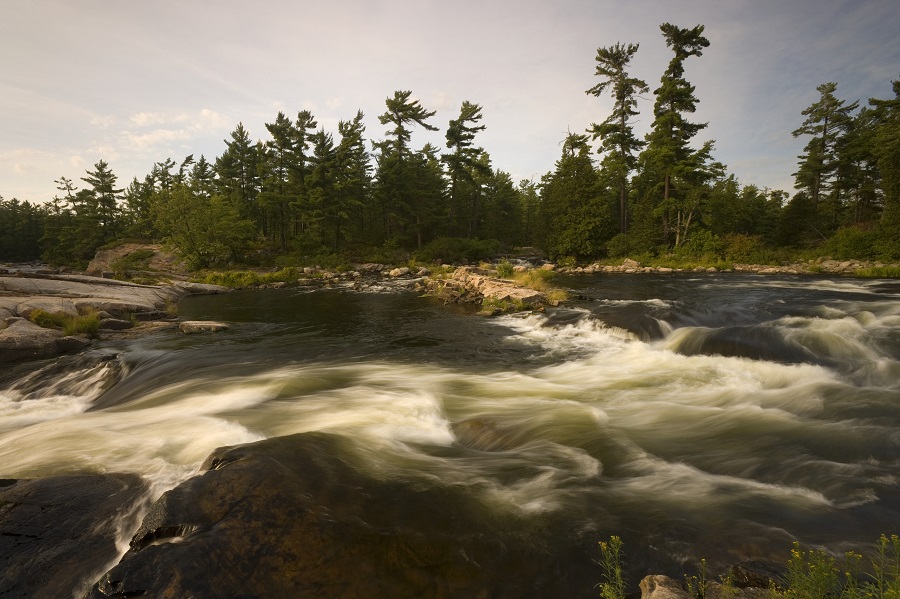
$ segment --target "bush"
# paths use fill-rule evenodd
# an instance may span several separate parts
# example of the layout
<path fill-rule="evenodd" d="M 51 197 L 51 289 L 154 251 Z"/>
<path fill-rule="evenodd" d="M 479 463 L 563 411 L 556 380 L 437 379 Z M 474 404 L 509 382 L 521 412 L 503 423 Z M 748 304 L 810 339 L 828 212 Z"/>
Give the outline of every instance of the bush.
<path fill-rule="evenodd" d="M 879 259 L 881 240 L 879 234 L 874 230 L 865 231 L 857 227 L 846 227 L 838 230 L 827 242 L 825 246 L 825 251 L 836 259 L 840 260 L 861 259 Z"/>
<path fill-rule="evenodd" d="M 513 266 L 507 259 L 503 259 L 497 266 L 497 270 L 498 274 L 501 278 L 510 278 L 514 275 L 515 271 Z"/>
<path fill-rule="evenodd" d="M 425 262 L 433 262 L 438 261 L 457 264 L 478 262 L 484 260 L 489 260 L 500 252 L 500 242 L 496 240 L 485 240 L 445 237 L 436 239 L 428 244 L 416 253 L 416 259 Z"/>
<path fill-rule="evenodd" d="M 612 258 L 623 258 L 628 256 L 630 247 L 628 235 L 620 233 L 608 241 L 606 245 L 608 256 Z"/>

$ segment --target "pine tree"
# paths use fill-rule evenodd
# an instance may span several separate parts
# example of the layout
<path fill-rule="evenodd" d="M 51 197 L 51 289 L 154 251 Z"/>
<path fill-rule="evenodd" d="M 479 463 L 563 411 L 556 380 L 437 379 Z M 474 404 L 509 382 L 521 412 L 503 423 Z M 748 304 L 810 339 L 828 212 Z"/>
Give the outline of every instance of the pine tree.
<path fill-rule="evenodd" d="M 427 110 L 419 104 L 418 100 L 410 101 L 411 91 L 396 91 L 393 98 L 386 98 L 387 111 L 378 117 L 381 123 L 394 125 L 387 133 L 390 138 L 374 144 L 379 153 L 376 158 L 377 168 L 375 191 L 380 205 L 383 236 L 387 239 L 403 237 L 407 232 L 411 220 L 410 207 L 415 201 L 411 183 L 414 178 L 409 168 L 411 131 L 410 127 L 416 124 L 432 132 L 438 129 L 425 121 L 436 113 Z"/>
<path fill-rule="evenodd" d="M 477 226 L 478 216 L 477 203 L 473 203 L 468 211 L 462 199 L 461 186 L 468 182 L 470 189 L 474 181 L 475 170 L 480 169 L 479 157 L 484 150 L 473 146 L 473 141 L 477 133 L 484 130 L 486 126 L 477 124 L 482 118 L 482 107 L 466 100 L 461 105 L 459 118 L 450 120 L 446 135 L 446 145 L 452 152 L 442 156 L 442 161 L 446 164 L 450 180 L 449 197 L 448 226 L 450 236 L 454 236 L 458 228 L 458 222 L 467 216 L 469 237 L 473 236 Z M 477 202 L 477 192 L 470 197 L 471 202 Z"/>
<path fill-rule="evenodd" d="M 858 101 L 848 105 L 834 96 L 837 84 L 830 81 L 817 87 L 820 96 L 819 100 L 801 112 L 806 118 L 801 126 L 791 134 L 795 137 L 806 135 L 812 136 L 804 149 L 805 153 L 799 157 L 799 169 L 795 174 L 795 188 L 807 191 L 814 212 L 818 210 L 820 202 L 825 192 L 830 190 L 838 169 L 838 147 L 852 122 L 851 114 L 858 106 Z"/>
<path fill-rule="evenodd" d="M 258 222 L 261 218 L 256 202 L 260 184 L 258 172 L 258 165 L 260 158 L 261 148 L 252 142 L 248 133 L 241 122 L 230 135 L 231 140 L 225 140 L 226 149 L 221 156 L 216 159 L 215 168 L 217 179 L 218 192 L 235 205 L 243 214 L 248 215 Z"/>
<path fill-rule="evenodd" d="M 647 137 L 647 146 L 640 158 L 647 194 L 654 198 L 653 203 L 663 218 L 663 236 L 675 234 L 674 245 L 679 246 L 691 221 L 696 195 L 690 192 L 690 177 L 711 153 L 711 142 L 696 152 L 689 145 L 693 137 L 705 127 L 706 123 L 692 123 L 685 118 L 685 114 L 695 112 L 698 101 L 694 94 L 695 88 L 684 79 L 684 61 L 691 56 L 701 56 L 704 48 L 709 47 L 709 40 L 703 36 L 704 26 L 698 25 L 690 29 L 682 28 L 665 22 L 660 27 L 668 47 L 672 49 L 674 55 L 662 77 L 660 87 L 655 90 L 654 121 Z"/>
<path fill-rule="evenodd" d="M 648 92 L 649 86 L 642 80 L 628 76 L 626 68 L 640 46 L 636 44 L 623 45 L 618 43 L 614 46 L 597 49 L 595 76 L 606 78 L 585 93 L 599 97 L 608 89 L 615 101 L 613 110 L 609 117 L 600 124 L 593 123 L 589 130 L 594 140 L 601 139 L 600 152 L 605 154 L 601 167 L 615 183 L 618 190 L 619 216 L 619 232 L 625 234 L 627 229 L 627 204 L 629 175 L 635 169 L 637 162 L 635 154 L 646 144 L 636 138 L 629 119 L 638 114 L 636 107 L 639 94 Z"/>

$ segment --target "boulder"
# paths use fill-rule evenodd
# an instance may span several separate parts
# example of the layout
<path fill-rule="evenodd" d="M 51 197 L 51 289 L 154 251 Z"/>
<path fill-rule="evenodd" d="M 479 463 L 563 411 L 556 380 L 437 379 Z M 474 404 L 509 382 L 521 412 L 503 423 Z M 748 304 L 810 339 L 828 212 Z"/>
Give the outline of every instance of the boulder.
<path fill-rule="evenodd" d="M 207 332 L 218 332 L 226 330 L 230 327 L 225 323 L 213 321 L 184 321 L 179 323 L 179 329 L 186 334 L 191 334 Z"/>
<path fill-rule="evenodd" d="M 34 480 L 0 480 L 0 597 L 42 599 L 81 596 L 119 553 L 116 543 L 120 527 L 133 511 L 140 508 L 147 491 L 146 483 L 138 475 L 126 474 L 60 476 Z"/>
<path fill-rule="evenodd" d="M 632 259 L 628 258 L 627 258 L 623 260 L 622 266 L 626 268 L 631 268 L 636 269 L 640 267 L 640 263 Z"/>
<path fill-rule="evenodd" d="M 64 353 L 80 351 L 90 346 L 90 340 L 80 336 L 63 336 L 62 332 L 57 330 L 44 328 L 26 319 L 18 317 L 12 317 L 5 320 L 6 326 L 0 332 L 0 363 L 9 362 L 26 359 L 40 359 L 52 357 Z"/>
<path fill-rule="evenodd" d="M 407 267 L 399 267 L 401 268 L 396 268 L 389 271 L 389 275 L 392 277 L 398 277 L 407 275 L 410 273 L 410 269 Z"/>
<path fill-rule="evenodd" d="M 590 590 L 596 575 L 596 565 L 586 558 L 577 583 L 558 574 L 563 562 L 570 571 L 574 556 L 556 547 L 521 541 L 527 526 L 516 514 L 487 509 L 463 489 L 427 478 L 409 480 L 367 474 L 365 455 L 372 450 L 359 442 L 326 433 L 303 433 L 215 451 L 203 465 L 204 472 L 163 495 L 151 508 L 122 561 L 103 576 L 86 596 L 92 599 L 133 596 L 210 598 L 231 597 L 311 597 L 474 598 L 563 597 L 575 585 Z"/>
<path fill-rule="evenodd" d="M 676 581 L 666 576 L 660 575 L 650 575 L 643 578 L 640 583 L 641 599 L 692 599 L 690 594 Z"/>

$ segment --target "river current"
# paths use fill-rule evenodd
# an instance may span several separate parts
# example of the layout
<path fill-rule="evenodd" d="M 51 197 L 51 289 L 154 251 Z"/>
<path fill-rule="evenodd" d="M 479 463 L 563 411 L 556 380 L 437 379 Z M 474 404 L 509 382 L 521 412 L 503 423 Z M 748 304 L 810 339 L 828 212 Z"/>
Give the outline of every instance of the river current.
<path fill-rule="evenodd" d="M 323 431 L 347 437 L 357 449 L 347 456 L 376 477 L 413 480 L 465 489 L 487 510 L 511 512 L 542 525 L 522 531 L 526 541 L 563 549 L 578 569 L 597 558 L 597 543 L 615 533 L 623 538 L 630 569 L 638 575 L 654 569 L 673 574 L 701 556 L 720 566 L 750 558 L 785 559 L 793 540 L 837 552 L 868 547 L 882 533 L 900 533 L 900 286 L 897 282 L 721 274 L 560 276 L 579 299 L 543 313 L 483 318 L 467 307 L 447 306 L 399 288 L 245 290 L 225 295 L 187 298 L 180 307 L 180 318 L 224 320 L 231 326 L 225 333 L 187 336 L 171 331 L 97 345 L 87 353 L 0 370 L 0 478 L 27 478 L 87 472 L 135 472 L 150 480 L 155 497 L 195 474 L 214 448 L 309 431 Z M 123 543 L 140 522 L 123 522 Z M 596 593 L 587 579 L 575 595 Z"/>

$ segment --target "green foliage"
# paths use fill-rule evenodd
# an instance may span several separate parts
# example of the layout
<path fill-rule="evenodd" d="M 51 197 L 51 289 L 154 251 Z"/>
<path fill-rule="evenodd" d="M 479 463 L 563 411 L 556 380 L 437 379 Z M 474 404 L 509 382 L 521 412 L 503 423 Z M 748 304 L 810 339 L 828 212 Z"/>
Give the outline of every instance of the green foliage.
<path fill-rule="evenodd" d="M 134 270 L 145 270 L 149 268 L 149 261 L 156 252 L 148 248 L 143 248 L 128 253 L 116 259 L 111 263 L 111 267 L 116 276 L 119 278 L 123 277 L 127 271 Z"/>
<path fill-rule="evenodd" d="M 604 581 L 599 584 L 601 599 L 625 599 L 625 584 L 622 570 L 623 560 L 622 542 L 620 537 L 613 535 L 608 542 L 602 540 L 599 544 L 601 557 L 600 562 Z"/>
<path fill-rule="evenodd" d="M 630 251 L 629 235 L 620 233 L 608 241 L 606 245 L 607 255 L 612 258 L 622 258 L 628 256 Z"/>
<path fill-rule="evenodd" d="M 84 334 L 90 337 L 95 337 L 99 330 L 100 320 L 99 315 L 95 312 L 88 313 L 73 317 L 66 322 L 63 326 L 63 334 L 67 336 Z"/>
<path fill-rule="evenodd" d="M 219 285 L 236 289 L 256 287 L 262 285 L 278 282 L 290 283 L 295 282 L 304 275 L 295 267 L 286 267 L 274 272 L 262 273 L 247 270 L 241 271 L 215 271 L 206 273 L 199 277 L 195 278 L 196 281 L 208 284 Z"/>
<path fill-rule="evenodd" d="M 154 210 L 156 226 L 167 242 L 185 259 L 192 268 L 201 268 L 241 261 L 256 234 L 252 221 L 242 217 L 239 208 L 222 196 L 206 197 L 193 191 L 184 185 L 176 184 L 169 193 L 157 194 Z"/>
<path fill-rule="evenodd" d="M 445 263 L 462 264 L 478 262 L 484 260 L 488 260 L 500 252 L 500 243 L 495 240 L 485 240 L 443 237 L 436 239 L 415 253 L 417 260 L 430 263 L 437 261 Z"/>
<path fill-rule="evenodd" d="M 709 587 L 709 583 L 707 573 L 707 563 L 705 559 L 701 559 L 698 574 L 689 576 L 685 575 L 685 587 L 689 595 L 696 599 L 705 599 Z"/>
<path fill-rule="evenodd" d="M 870 268 L 856 270 L 855 276 L 863 278 L 900 278 L 900 267 L 874 267 Z"/>
<path fill-rule="evenodd" d="M 710 261 L 719 258 L 723 253 L 723 249 L 721 241 L 718 237 L 707 230 L 696 230 L 688 239 L 687 242 L 675 249 L 676 256 L 683 259 L 685 258 Z"/>
<path fill-rule="evenodd" d="M 497 266 L 497 270 L 498 274 L 501 278 L 510 278 L 514 275 L 515 271 L 513 266 L 507 259 L 503 259 Z"/>
<path fill-rule="evenodd" d="M 38 309 L 31 312 L 29 319 L 36 324 L 42 327 L 47 328 L 62 329 L 64 336 L 85 334 L 91 337 L 95 337 L 99 330 L 100 319 L 98 314 L 94 311 L 89 311 L 83 314 L 76 315 L 72 315 L 61 312 L 51 313 Z"/>

